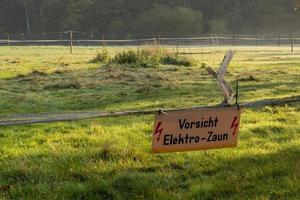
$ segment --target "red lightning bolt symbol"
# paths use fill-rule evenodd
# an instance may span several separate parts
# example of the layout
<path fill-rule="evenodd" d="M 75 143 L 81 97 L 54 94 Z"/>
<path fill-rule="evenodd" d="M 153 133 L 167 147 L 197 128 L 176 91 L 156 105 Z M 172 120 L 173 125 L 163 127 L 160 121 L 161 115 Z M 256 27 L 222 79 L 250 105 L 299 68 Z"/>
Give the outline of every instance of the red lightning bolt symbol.
<path fill-rule="evenodd" d="M 160 139 L 161 135 L 163 131 L 163 128 L 160 128 L 160 127 L 162 123 L 163 122 L 158 122 L 158 123 L 155 130 L 154 135 L 159 134 L 157 140 L 158 142 Z"/>
<path fill-rule="evenodd" d="M 234 128 L 233 137 L 236 133 L 236 130 L 238 126 L 239 123 L 237 121 L 238 117 L 236 116 L 233 121 L 231 127 L 231 129 Z"/>

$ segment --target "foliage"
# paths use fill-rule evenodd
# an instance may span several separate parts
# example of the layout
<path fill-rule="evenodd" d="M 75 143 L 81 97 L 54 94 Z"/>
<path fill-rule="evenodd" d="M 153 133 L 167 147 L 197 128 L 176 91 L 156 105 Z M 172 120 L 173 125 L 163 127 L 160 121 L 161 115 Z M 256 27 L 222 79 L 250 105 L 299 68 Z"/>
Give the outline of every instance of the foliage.
<path fill-rule="evenodd" d="M 155 32 L 172 33 L 173 36 L 181 36 L 192 33 L 199 36 L 203 31 L 203 20 L 202 13 L 198 11 L 193 10 L 189 8 L 181 7 L 176 8 L 167 6 L 160 5 L 156 5 L 154 8 L 141 14 L 138 18 L 136 27 L 136 32 Z"/>
<path fill-rule="evenodd" d="M 195 64 L 195 61 L 190 58 L 178 56 L 178 55 L 171 53 L 165 50 L 149 48 L 145 48 L 135 51 L 126 51 L 116 54 L 113 60 L 112 61 L 113 63 L 122 64 L 128 64 L 136 66 L 147 67 L 156 67 L 160 65 L 161 64 L 169 65 L 186 66 L 191 66 Z"/>
<path fill-rule="evenodd" d="M 300 0 L 295 0 L 296 7 L 294 8 L 297 10 L 299 10 L 300 8 Z"/>
<path fill-rule="evenodd" d="M 193 66 L 195 63 L 195 61 L 190 58 L 185 57 L 181 57 L 177 55 L 169 55 L 161 57 L 161 63 L 164 64 L 171 65 L 186 66 L 186 67 Z"/>
<path fill-rule="evenodd" d="M 68 14 L 64 22 L 64 27 L 65 29 L 74 30 L 79 30 L 84 23 L 84 15 L 86 11 L 87 13 L 87 9 L 89 9 L 92 2 L 91 0 L 69 0 L 67 6 L 67 12 Z"/>
<path fill-rule="evenodd" d="M 102 50 L 101 54 L 100 52 L 99 54 L 98 50 L 96 56 L 90 61 L 93 63 L 101 62 L 102 63 L 108 62 L 110 59 L 110 58 L 107 48 L 103 47 Z"/>
<path fill-rule="evenodd" d="M 126 52 L 126 51 L 117 54 L 112 61 L 112 62 L 120 64 L 128 64 L 137 66 L 148 67 L 155 67 L 159 66 L 160 62 L 159 64 L 160 57 L 159 53 L 155 53 L 147 49 L 140 49 L 136 51 L 131 50 Z"/>
<path fill-rule="evenodd" d="M 299 31 L 299 11 L 295 12 L 295 7 L 299 9 L 299 0 L 291 0 L 281 1 L 277 0 L 261 1 L 217 0 L 191 0 L 187 1 L 179 0 L 154 0 L 156 1 L 142 0 L 123 1 L 115 0 L 7 0 L 2 0 L 0 4 L 0 29 L 1 39 L 6 38 L 8 33 L 15 34 L 19 38 L 24 38 L 23 34 L 33 34 L 29 37 L 34 38 L 38 35 L 43 35 L 44 32 L 50 32 L 45 38 L 53 38 L 57 39 L 63 37 L 61 32 L 72 29 L 78 31 L 88 33 L 85 37 L 90 36 L 101 38 L 103 34 L 108 38 L 125 38 L 128 36 L 135 37 L 157 37 L 158 34 L 163 37 L 169 36 L 174 37 L 198 36 L 204 33 L 208 34 L 213 32 L 230 33 L 238 34 L 242 33 L 253 34 L 273 31 L 277 33 L 289 33 Z M 82 36 L 80 32 L 73 37 Z"/>
<path fill-rule="evenodd" d="M 211 20 L 209 23 L 210 30 L 214 33 L 226 33 L 228 31 L 227 24 L 226 20 L 224 19 L 219 19 L 215 20 Z"/>

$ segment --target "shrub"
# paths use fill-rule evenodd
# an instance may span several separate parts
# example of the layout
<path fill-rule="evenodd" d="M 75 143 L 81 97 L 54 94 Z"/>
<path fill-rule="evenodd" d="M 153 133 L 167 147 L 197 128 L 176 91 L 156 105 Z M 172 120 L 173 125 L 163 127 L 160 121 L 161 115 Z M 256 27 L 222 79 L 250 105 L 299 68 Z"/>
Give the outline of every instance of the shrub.
<path fill-rule="evenodd" d="M 154 67 L 159 66 L 160 62 L 160 57 L 158 53 L 154 53 L 146 49 L 141 49 L 143 50 L 132 51 L 122 52 L 117 54 L 112 61 L 112 62 L 120 64 L 128 64 L 137 66 L 148 67 Z"/>
<path fill-rule="evenodd" d="M 113 60 L 113 62 L 120 64 L 134 64 L 138 63 L 138 53 L 137 53 L 133 51 L 129 51 L 127 52 L 123 52 L 116 54 Z"/>
<path fill-rule="evenodd" d="M 135 66 L 148 67 L 156 67 L 160 65 L 161 64 L 165 64 L 181 66 L 190 66 L 194 65 L 194 61 L 191 59 L 185 57 L 181 57 L 177 55 L 170 53 L 167 51 L 162 49 L 152 48 L 146 48 L 144 49 L 140 49 L 136 51 L 130 51 L 118 53 L 111 61 L 114 63 L 121 64 L 127 64 Z"/>
<path fill-rule="evenodd" d="M 97 53 L 95 57 L 96 58 L 94 58 L 90 61 L 93 63 L 104 62 L 108 62 L 110 59 L 109 54 L 106 48 L 104 47 L 103 46 L 102 51 L 100 54 L 97 50 Z"/>
<path fill-rule="evenodd" d="M 185 57 L 181 57 L 176 55 L 168 55 L 166 56 L 165 56 L 161 58 L 161 62 L 162 64 L 175 65 L 182 66 L 186 66 L 186 67 L 194 65 L 194 62 L 192 60 Z"/>

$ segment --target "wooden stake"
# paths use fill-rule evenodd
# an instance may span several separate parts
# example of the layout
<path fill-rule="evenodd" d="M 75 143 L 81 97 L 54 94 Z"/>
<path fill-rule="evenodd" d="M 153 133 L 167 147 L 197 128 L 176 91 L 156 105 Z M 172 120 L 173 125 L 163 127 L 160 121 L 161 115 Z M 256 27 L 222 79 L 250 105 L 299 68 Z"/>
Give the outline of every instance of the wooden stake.
<path fill-rule="evenodd" d="M 158 34 L 157 42 L 158 46 L 159 48 L 160 46 L 160 34 Z"/>
<path fill-rule="evenodd" d="M 73 31 L 70 31 L 70 52 L 72 55 L 73 51 Z"/>
<path fill-rule="evenodd" d="M 231 86 L 226 84 L 224 84 L 224 78 L 228 67 L 230 62 L 232 59 L 234 55 L 234 52 L 230 50 L 230 51 L 227 52 L 221 64 L 220 68 L 218 72 L 218 85 L 225 99 L 225 104 L 230 104 L 232 100 L 234 93 L 233 95 L 233 90 Z"/>
<path fill-rule="evenodd" d="M 233 90 L 230 84 L 225 80 L 224 79 L 228 66 L 234 55 L 234 52 L 230 50 L 230 51 L 227 52 L 221 64 L 218 72 L 216 72 L 210 67 L 207 68 L 207 70 L 212 76 L 216 78 L 218 82 L 218 86 L 221 91 L 222 95 L 223 94 L 225 102 L 221 103 L 226 105 L 230 104 L 233 98 L 234 94 Z"/>
<path fill-rule="evenodd" d="M 235 35 L 233 35 L 232 40 L 232 45 L 235 46 Z"/>
<path fill-rule="evenodd" d="M 292 35 L 291 38 L 291 52 L 294 52 L 294 40 Z"/>
<path fill-rule="evenodd" d="M 217 46 L 219 46 L 219 40 L 216 32 L 215 34 L 215 38 Z"/>
<path fill-rule="evenodd" d="M 258 46 L 258 35 L 256 33 L 256 46 Z"/>
<path fill-rule="evenodd" d="M 105 45 L 105 37 L 103 33 L 102 35 L 102 47 L 106 46 Z"/>
<path fill-rule="evenodd" d="M 215 46 L 215 42 L 212 35 L 210 35 L 213 45 L 214 46 Z"/>

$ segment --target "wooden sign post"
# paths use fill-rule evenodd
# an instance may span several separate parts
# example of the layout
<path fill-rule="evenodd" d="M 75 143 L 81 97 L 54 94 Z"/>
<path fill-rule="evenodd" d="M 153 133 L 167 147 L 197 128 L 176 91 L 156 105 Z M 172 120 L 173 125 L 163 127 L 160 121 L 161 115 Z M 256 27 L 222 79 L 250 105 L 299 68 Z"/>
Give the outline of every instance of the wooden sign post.
<path fill-rule="evenodd" d="M 159 113 L 155 115 L 154 129 L 152 141 L 152 149 L 154 153 L 173 152 L 196 150 L 201 150 L 228 147 L 235 147 L 237 144 L 237 140 L 241 115 L 241 111 L 238 105 L 237 106 L 230 106 L 234 93 L 232 88 L 228 82 L 223 79 L 225 75 L 229 64 L 232 59 L 234 54 L 232 51 L 228 51 L 225 56 L 221 64 L 219 71 L 217 72 L 210 67 L 207 69 L 210 74 L 217 79 L 218 86 L 224 98 L 224 102 L 217 108 L 207 108 L 176 111 Z"/>

